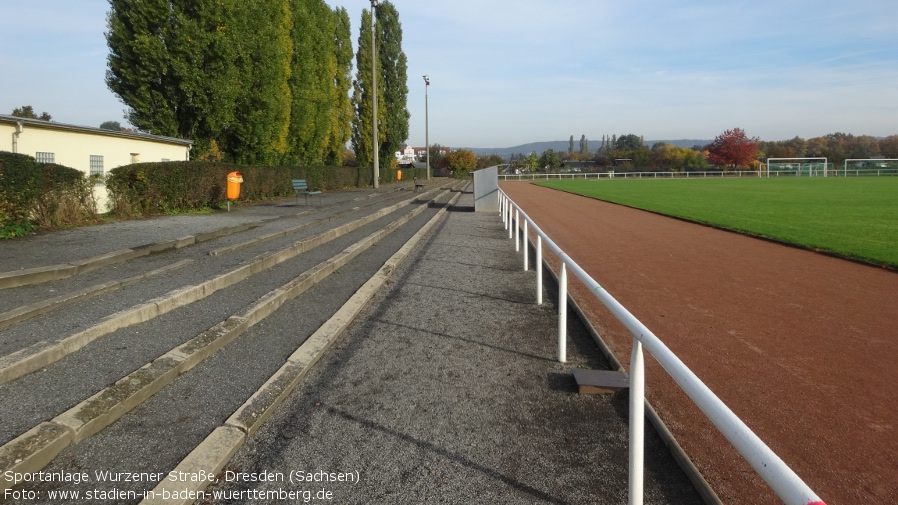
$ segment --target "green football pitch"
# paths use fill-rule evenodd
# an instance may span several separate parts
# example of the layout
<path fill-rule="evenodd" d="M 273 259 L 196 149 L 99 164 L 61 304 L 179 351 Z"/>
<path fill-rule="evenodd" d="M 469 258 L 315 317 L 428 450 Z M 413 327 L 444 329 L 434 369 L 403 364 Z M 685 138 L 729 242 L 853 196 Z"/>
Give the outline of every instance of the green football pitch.
<path fill-rule="evenodd" d="M 898 177 L 826 178 L 800 178 L 718 179 L 642 179 L 546 181 L 537 184 L 556 189 L 770 239 L 830 253 L 883 266 L 898 267 Z"/>

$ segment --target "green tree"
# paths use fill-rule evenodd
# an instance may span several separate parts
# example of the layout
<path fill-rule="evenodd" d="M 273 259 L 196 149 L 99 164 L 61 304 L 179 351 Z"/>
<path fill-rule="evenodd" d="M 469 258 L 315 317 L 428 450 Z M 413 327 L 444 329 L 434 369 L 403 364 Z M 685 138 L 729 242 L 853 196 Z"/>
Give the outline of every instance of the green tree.
<path fill-rule="evenodd" d="M 625 164 L 617 166 L 626 166 L 632 168 L 638 168 L 647 167 L 652 164 L 652 152 L 644 143 L 642 137 L 631 134 L 627 134 L 619 137 L 613 136 L 609 145 L 610 151 L 606 163 L 614 160 L 625 159 L 632 160 Z"/>
<path fill-rule="evenodd" d="M 48 121 L 52 121 L 52 116 L 46 112 L 43 112 L 38 116 L 31 105 L 26 105 L 21 107 L 13 109 L 11 115 L 18 117 L 32 119 L 36 119 Z"/>
<path fill-rule="evenodd" d="M 621 151 L 638 151 L 646 147 L 641 137 L 631 134 L 627 134 L 615 139 L 614 142 L 614 148 Z"/>
<path fill-rule="evenodd" d="M 236 0 L 110 0 L 106 38 L 110 53 L 107 59 L 106 86 L 127 105 L 126 115 L 129 122 L 140 130 L 162 135 L 195 140 L 195 154 L 199 155 L 209 147 L 209 142 L 234 121 L 235 99 L 243 88 L 234 63 L 240 26 L 232 17 L 236 7 L 244 4 Z"/>
<path fill-rule="evenodd" d="M 110 53 L 107 58 L 106 84 L 113 93 L 117 95 L 128 108 L 126 114 L 129 121 L 138 129 L 159 135 L 178 136 L 180 129 L 176 117 L 181 103 L 172 93 L 176 91 L 168 50 L 171 33 L 181 27 L 171 28 L 177 15 L 168 0 L 149 0 L 140 2 L 133 0 L 110 0 L 110 10 L 108 16 L 106 38 Z"/>
<path fill-rule="evenodd" d="M 446 149 L 439 144 L 432 144 L 428 149 L 430 156 L 430 161 L 431 167 L 439 167 L 445 155 L 444 153 Z"/>
<path fill-rule="evenodd" d="M 377 33 L 377 54 L 382 69 L 378 80 L 383 82 L 383 93 L 379 94 L 378 101 L 384 103 L 385 109 L 384 123 L 380 130 L 380 160 L 394 160 L 394 153 L 400 149 L 408 137 L 410 114 L 407 109 L 408 82 L 407 73 L 407 58 L 402 48 L 402 30 L 397 9 L 389 0 L 383 0 L 376 9 Z M 390 175 L 389 171 L 380 175 Z"/>
<path fill-rule="evenodd" d="M 336 65 L 333 72 L 332 101 L 327 145 L 325 151 L 326 163 L 333 165 L 340 163 L 346 150 L 346 145 L 352 134 L 351 126 L 353 114 L 353 108 L 349 93 L 352 87 L 352 62 L 353 54 L 352 50 L 350 20 L 346 8 L 340 7 L 333 12 L 333 48 Z"/>
<path fill-rule="evenodd" d="M 351 142 L 359 167 L 373 166 L 373 98 L 371 30 L 371 14 L 366 8 L 362 12 L 360 31 L 357 47 L 356 60 L 356 77 L 353 82 L 353 93 L 352 102 L 354 110 Z M 377 81 L 378 93 L 378 112 L 379 130 L 383 125 L 386 114 L 383 97 L 383 78 Z M 379 62 L 374 61 L 379 74 L 380 66 Z M 379 131 L 379 142 L 382 142 L 382 136 Z"/>
<path fill-rule="evenodd" d="M 585 135 L 581 135 L 580 148 L 579 154 L 580 152 L 581 159 L 585 160 L 588 156 L 589 152 L 588 143 Z"/>
<path fill-rule="evenodd" d="M 237 98 L 234 110 L 235 119 L 225 133 L 224 150 L 230 160 L 243 164 L 277 164 L 284 158 L 288 149 L 287 141 L 291 116 L 291 90 L 289 84 L 293 47 L 291 32 L 293 25 L 290 0 L 260 0 L 236 1 L 233 11 L 235 30 L 238 36 L 235 64 L 243 90 Z"/>
<path fill-rule="evenodd" d="M 121 131 L 121 124 L 117 121 L 106 121 L 100 124 L 99 128 L 112 131 Z"/>
<path fill-rule="evenodd" d="M 289 164 L 309 165 L 322 163 L 331 128 L 331 112 L 334 100 L 333 82 L 336 71 L 336 53 L 334 49 L 334 20 L 330 8 L 321 0 L 293 0 L 293 24 L 292 35 L 294 47 L 292 63 L 292 74 L 289 81 L 292 96 L 291 107 L 291 117 L 288 139 L 288 153 L 285 161 Z"/>
<path fill-rule="evenodd" d="M 569 159 L 573 158 L 574 152 L 574 139 L 573 135 L 571 135 L 569 141 L 568 155 Z"/>
<path fill-rule="evenodd" d="M 552 149 L 548 149 L 539 157 L 539 166 L 545 169 L 549 169 L 558 167 L 562 164 L 559 155 Z"/>
<path fill-rule="evenodd" d="M 539 156 L 537 156 L 535 152 L 532 152 L 523 158 L 523 162 L 524 166 L 533 171 L 540 169 L 540 161 Z"/>

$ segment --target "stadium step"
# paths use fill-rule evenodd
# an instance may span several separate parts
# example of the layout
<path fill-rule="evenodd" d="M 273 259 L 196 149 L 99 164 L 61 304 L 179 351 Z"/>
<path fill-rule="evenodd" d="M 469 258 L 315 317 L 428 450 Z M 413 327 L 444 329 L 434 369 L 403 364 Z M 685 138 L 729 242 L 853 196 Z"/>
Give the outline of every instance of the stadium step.
<path fill-rule="evenodd" d="M 461 188 L 438 188 L 409 198 L 407 194 L 395 193 L 303 214 L 306 222 L 296 223 L 295 218 L 278 220 L 279 230 L 269 222 L 257 228 L 258 242 L 221 235 L 209 241 L 210 246 L 189 251 L 191 257 L 146 273 L 78 289 L 7 311 L 0 337 L 3 347 L 0 394 L 11 400 L 1 417 L 0 475 L 22 475 L 65 463 L 53 458 L 71 444 L 92 442 L 108 453 L 128 451 L 134 444 L 119 444 L 120 429 L 166 424 L 167 415 L 196 445 L 240 406 L 239 397 L 251 401 L 255 390 L 265 382 L 328 319 L 326 311 L 338 299 L 348 299 L 370 275 L 384 278 L 382 255 L 400 247 L 436 215 Z M 106 306 L 104 297 L 117 297 L 111 290 L 129 291 L 122 299 L 144 299 L 122 311 L 86 310 L 94 322 L 84 321 L 86 328 L 59 340 L 35 338 L 34 328 L 58 326 L 88 304 Z M 169 445 L 139 463 L 142 468 L 170 468 L 190 452 L 180 443 Z M 206 279 L 179 287 L 158 298 L 153 294 L 188 277 L 178 272 L 186 268 Z M 159 433 L 136 428 L 127 434 L 152 446 Z M 182 324 L 198 313 L 211 313 L 201 319 L 219 321 L 195 333 L 196 324 Z M 11 297 L 34 298 L 33 285 L 7 289 Z M 142 258 L 129 259 L 127 265 L 145 270 L 172 252 L 160 251 L 150 264 L 138 264 Z M 109 467 L 111 455 L 89 463 L 99 471 Z M 57 286 L 66 291 L 73 280 L 48 281 L 44 286 Z M 200 413 L 194 407 L 194 402 L 213 403 L 211 410 Z M 132 364 L 158 349 L 164 350 L 135 368 Z M 113 433 L 107 436 L 103 429 L 119 420 Z M 14 484 L 4 477 L 0 484 L 5 489 Z M 229 298 L 239 298 L 238 303 L 220 303 Z M 36 354 L 54 359 L 26 358 Z M 310 236 L 296 240 L 303 231 Z M 231 257 L 223 263 L 217 256 Z M 256 406 L 242 409 L 256 412 Z"/>

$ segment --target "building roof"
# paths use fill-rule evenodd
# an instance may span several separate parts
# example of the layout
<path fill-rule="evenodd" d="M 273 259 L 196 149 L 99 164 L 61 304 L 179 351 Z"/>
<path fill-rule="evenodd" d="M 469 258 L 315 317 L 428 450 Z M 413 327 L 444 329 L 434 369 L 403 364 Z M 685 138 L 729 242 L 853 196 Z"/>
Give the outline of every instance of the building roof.
<path fill-rule="evenodd" d="M 21 123 L 26 127 L 41 128 L 109 136 L 168 143 L 189 146 L 193 145 L 194 141 L 170 137 L 154 135 L 138 132 L 117 131 L 55 122 L 0 114 L 0 123 L 6 123 L 10 124 Z"/>

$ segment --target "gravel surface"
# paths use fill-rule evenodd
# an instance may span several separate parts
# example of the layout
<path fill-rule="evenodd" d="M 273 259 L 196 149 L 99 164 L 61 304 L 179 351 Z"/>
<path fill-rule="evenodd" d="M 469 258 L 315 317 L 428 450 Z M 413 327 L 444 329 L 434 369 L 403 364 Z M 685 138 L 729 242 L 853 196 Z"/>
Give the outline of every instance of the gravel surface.
<path fill-rule="evenodd" d="M 524 272 L 497 214 L 473 213 L 473 195 L 467 193 L 411 255 L 287 401 L 227 466 L 250 477 L 311 475 L 312 483 L 219 482 L 209 490 L 234 493 L 219 503 L 282 502 L 278 494 L 263 500 L 246 499 L 252 491 L 300 492 L 293 502 L 305 501 L 303 492 L 330 494 L 335 503 L 624 503 L 627 490 L 627 394 L 579 396 L 570 373 L 574 367 L 605 369 L 609 366 L 574 313 L 568 313 L 568 364 L 555 361 L 557 317 L 555 286 L 546 283 L 543 306 L 534 305 L 534 271 Z M 49 472 L 89 472 L 92 480 L 80 486 L 50 483 L 28 487 L 45 497 L 54 489 L 145 491 L 155 482 L 97 482 L 94 472 L 168 472 L 225 419 L 277 369 L 291 352 L 365 282 L 438 209 L 431 208 L 280 309 L 101 432 L 64 450 L 45 470 Z M 231 315 L 240 313 L 257 298 L 396 218 L 403 210 L 199 301 L 100 339 L 50 367 L 0 387 L 6 409 L 0 412 L 0 437 L 7 440 Z M 334 205 L 300 217 L 289 202 L 235 209 L 236 220 L 275 216 L 260 228 L 187 248 L 108 267 L 72 279 L 6 290 L 2 294 L 37 300 L 56 292 L 156 268 L 186 258 L 197 262 L 177 272 L 61 309 L 0 331 L 0 344 L 11 350 L 43 336 L 70 333 L 115 310 L 239 266 L 260 255 L 358 216 L 345 216 L 286 237 L 215 258 L 207 251 L 377 201 L 381 207 L 412 195 L 386 190 L 327 195 Z M 153 220 L 131 221 L 103 231 L 84 229 L 42 235 L 17 245 L 0 270 L 56 263 L 218 228 L 222 221 L 205 216 L 171 216 Z M 699 497 L 651 427 L 646 428 L 646 503 L 700 503 Z M 322 472 L 354 474 L 359 483 L 321 482 Z"/>
<path fill-rule="evenodd" d="M 227 470 L 259 476 L 267 473 L 284 476 L 287 482 L 222 482 L 210 490 L 230 493 L 233 499 L 221 498 L 217 503 L 248 503 L 256 492 L 329 492 L 338 503 L 621 503 L 627 500 L 627 393 L 602 396 L 579 396 L 569 370 L 575 367 L 604 368 L 608 366 L 581 324 L 569 314 L 569 363 L 555 361 L 556 309 L 551 301 L 537 307 L 534 302 L 534 271 L 522 272 L 513 244 L 506 239 L 498 215 L 471 213 L 472 197 L 467 194 L 447 220 L 394 275 L 389 287 L 378 294 L 339 343 L 329 352 L 276 414 L 232 461 Z M 647 437 L 646 503 L 700 503 L 698 496 L 654 432 Z M 319 478 L 331 478 L 343 473 L 358 476 L 359 482 L 295 482 L 300 474 Z M 547 301 L 558 294 L 546 292 Z"/>

